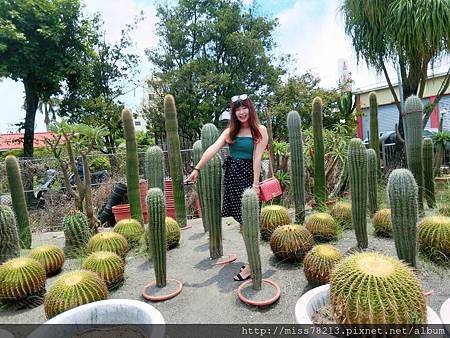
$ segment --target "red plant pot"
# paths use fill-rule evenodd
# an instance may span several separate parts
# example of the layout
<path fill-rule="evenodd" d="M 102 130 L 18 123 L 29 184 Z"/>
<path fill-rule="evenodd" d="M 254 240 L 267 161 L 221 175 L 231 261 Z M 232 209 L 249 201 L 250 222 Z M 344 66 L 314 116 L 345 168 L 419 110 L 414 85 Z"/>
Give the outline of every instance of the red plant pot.
<path fill-rule="evenodd" d="M 114 215 L 115 219 L 116 223 L 117 222 L 123 219 L 130 219 L 131 217 L 130 207 L 129 204 L 121 204 L 112 207 L 112 211 Z M 144 220 L 144 224 L 148 222 L 148 212 L 146 208 L 142 210 L 142 215 Z"/>

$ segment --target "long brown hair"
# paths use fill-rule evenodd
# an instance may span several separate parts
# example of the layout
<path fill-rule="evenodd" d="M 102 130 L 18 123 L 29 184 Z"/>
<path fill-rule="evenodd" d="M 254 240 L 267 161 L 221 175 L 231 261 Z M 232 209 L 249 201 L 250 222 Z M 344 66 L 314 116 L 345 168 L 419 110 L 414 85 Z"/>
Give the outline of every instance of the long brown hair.
<path fill-rule="evenodd" d="M 245 100 L 230 103 L 231 109 L 230 119 L 228 123 L 229 132 L 228 137 L 225 141 L 229 144 L 235 143 L 233 140 L 240 130 L 241 124 L 236 115 L 236 111 L 238 107 L 245 106 L 249 111 L 249 116 L 248 121 L 251 132 L 253 138 L 255 143 L 257 143 L 263 138 L 259 130 L 259 119 L 252 101 L 249 97 Z"/>

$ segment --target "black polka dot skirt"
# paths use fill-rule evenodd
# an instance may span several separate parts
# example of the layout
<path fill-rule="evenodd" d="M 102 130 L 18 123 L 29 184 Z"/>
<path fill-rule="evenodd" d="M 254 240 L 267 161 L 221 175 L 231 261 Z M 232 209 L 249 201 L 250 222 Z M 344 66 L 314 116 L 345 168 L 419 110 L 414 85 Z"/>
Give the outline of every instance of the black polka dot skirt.
<path fill-rule="evenodd" d="M 251 159 L 248 160 L 244 159 L 236 159 L 229 156 L 225 159 L 223 166 L 224 170 L 224 189 L 222 213 L 222 217 L 232 217 L 242 225 L 241 201 L 244 190 L 252 186 L 253 180 L 253 163 Z"/>

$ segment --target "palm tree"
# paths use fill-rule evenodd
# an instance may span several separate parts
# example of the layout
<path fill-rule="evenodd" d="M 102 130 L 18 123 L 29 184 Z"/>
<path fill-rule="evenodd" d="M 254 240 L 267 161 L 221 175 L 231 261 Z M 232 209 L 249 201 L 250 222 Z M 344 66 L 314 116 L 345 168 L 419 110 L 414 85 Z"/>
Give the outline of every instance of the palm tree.
<path fill-rule="evenodd" d="M 446 0 L 344 0 L 339 10 L 344 15 L 345 31 L 351 38 L 358 60 L 364 59 L 367 65 L 384 74 L 399 112 L 399 120 L 398 125 L 400 134 L 403 134 L 400 103 L 387 71 L 387 65 L 390 63 L 399 66 L 403 87 L 403 97 L 405 98 L 413 94 L 423 97 L 427 75 L 428 64 L 432 63 L 449 52 L 450 22 L 450 2 Z M 450 80 L 450 67 L 431 107 L 425 108 L 424 121 L 425 125 L 434 107 L 449 86 Z"/>

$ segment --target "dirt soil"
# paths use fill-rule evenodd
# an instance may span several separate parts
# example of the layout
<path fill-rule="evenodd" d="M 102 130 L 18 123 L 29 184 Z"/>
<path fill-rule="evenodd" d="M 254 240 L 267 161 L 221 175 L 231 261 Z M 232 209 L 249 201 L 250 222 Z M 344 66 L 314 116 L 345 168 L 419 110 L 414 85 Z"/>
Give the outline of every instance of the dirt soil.
<path fill-rule="evenodd" d="M 167 277 L 182 280 L 184 287 L 182 291 L 177 297 L 167 301 L 150 303 L 162 313 L 166 323 L 246 323 L 261 324 L 282 323 L 291 324 L 295 323 L 294 312 L 295 305 L 300 296 L 311 288 L 308 284 L 304 275 L 302 264 L 278 262 L 273 255 L 267 242 L 261 242 L 261 257 L 263 276 L 276 282 L 281 288 L 281 296 L 278 302 L 268 308 L 260 309 L 242 303 L 237 296 L 237 289 L 240 282 L 233 281 L 233 277 L 247 260 L 245 247 L 236 222 L 229 218 L 223 220 L 223 246 L 224 258 L 233 253 L 237 255 L 237 261 L 223 266 L 214 266 L 209 256 L 208 243 L 208 236 L 203 230 L 201 219 L 190 220 L 192 228 L 182 231 L 181 245 L 167 253 Z M 129 253 L 126 259 L 125 281 L 122 287 L 110 293 L 109 298 L 124 298 L 142 300 L 141 292 L 144 286 L 154 279 L 153 265 L 145 256 Z M 428 303 L 437 313 L 444 300 L 450 297 L 450 270 L 443 269 L 419 259 L 418 272 L 425 291 L 434 290 L 433 294 L 428 297 Z M 29 323 L 42 323 L 46 321 L 43 305 L 31 309 L 17 311 L 7 310 L 0 310 L 0 324 Z M 379 239 L 372 236 L 372 230 L 369 226 L 369 250 L 379 251 L 392 256 L 396 256 L 393 239 Z M 51 243 L 63 247 L 64 237 L 62 232 L 48 232 L 33 235 L 33 247 Z M 343 232 L 340 239 L 334 244 L 344 253 L 356 244 L 354 231 L 348 230 Z M 82 262 L 80 259 L 66 261 L 62 272 L 79 268 Z M 58 276 L 47 279 L 47 290 Z"/>

